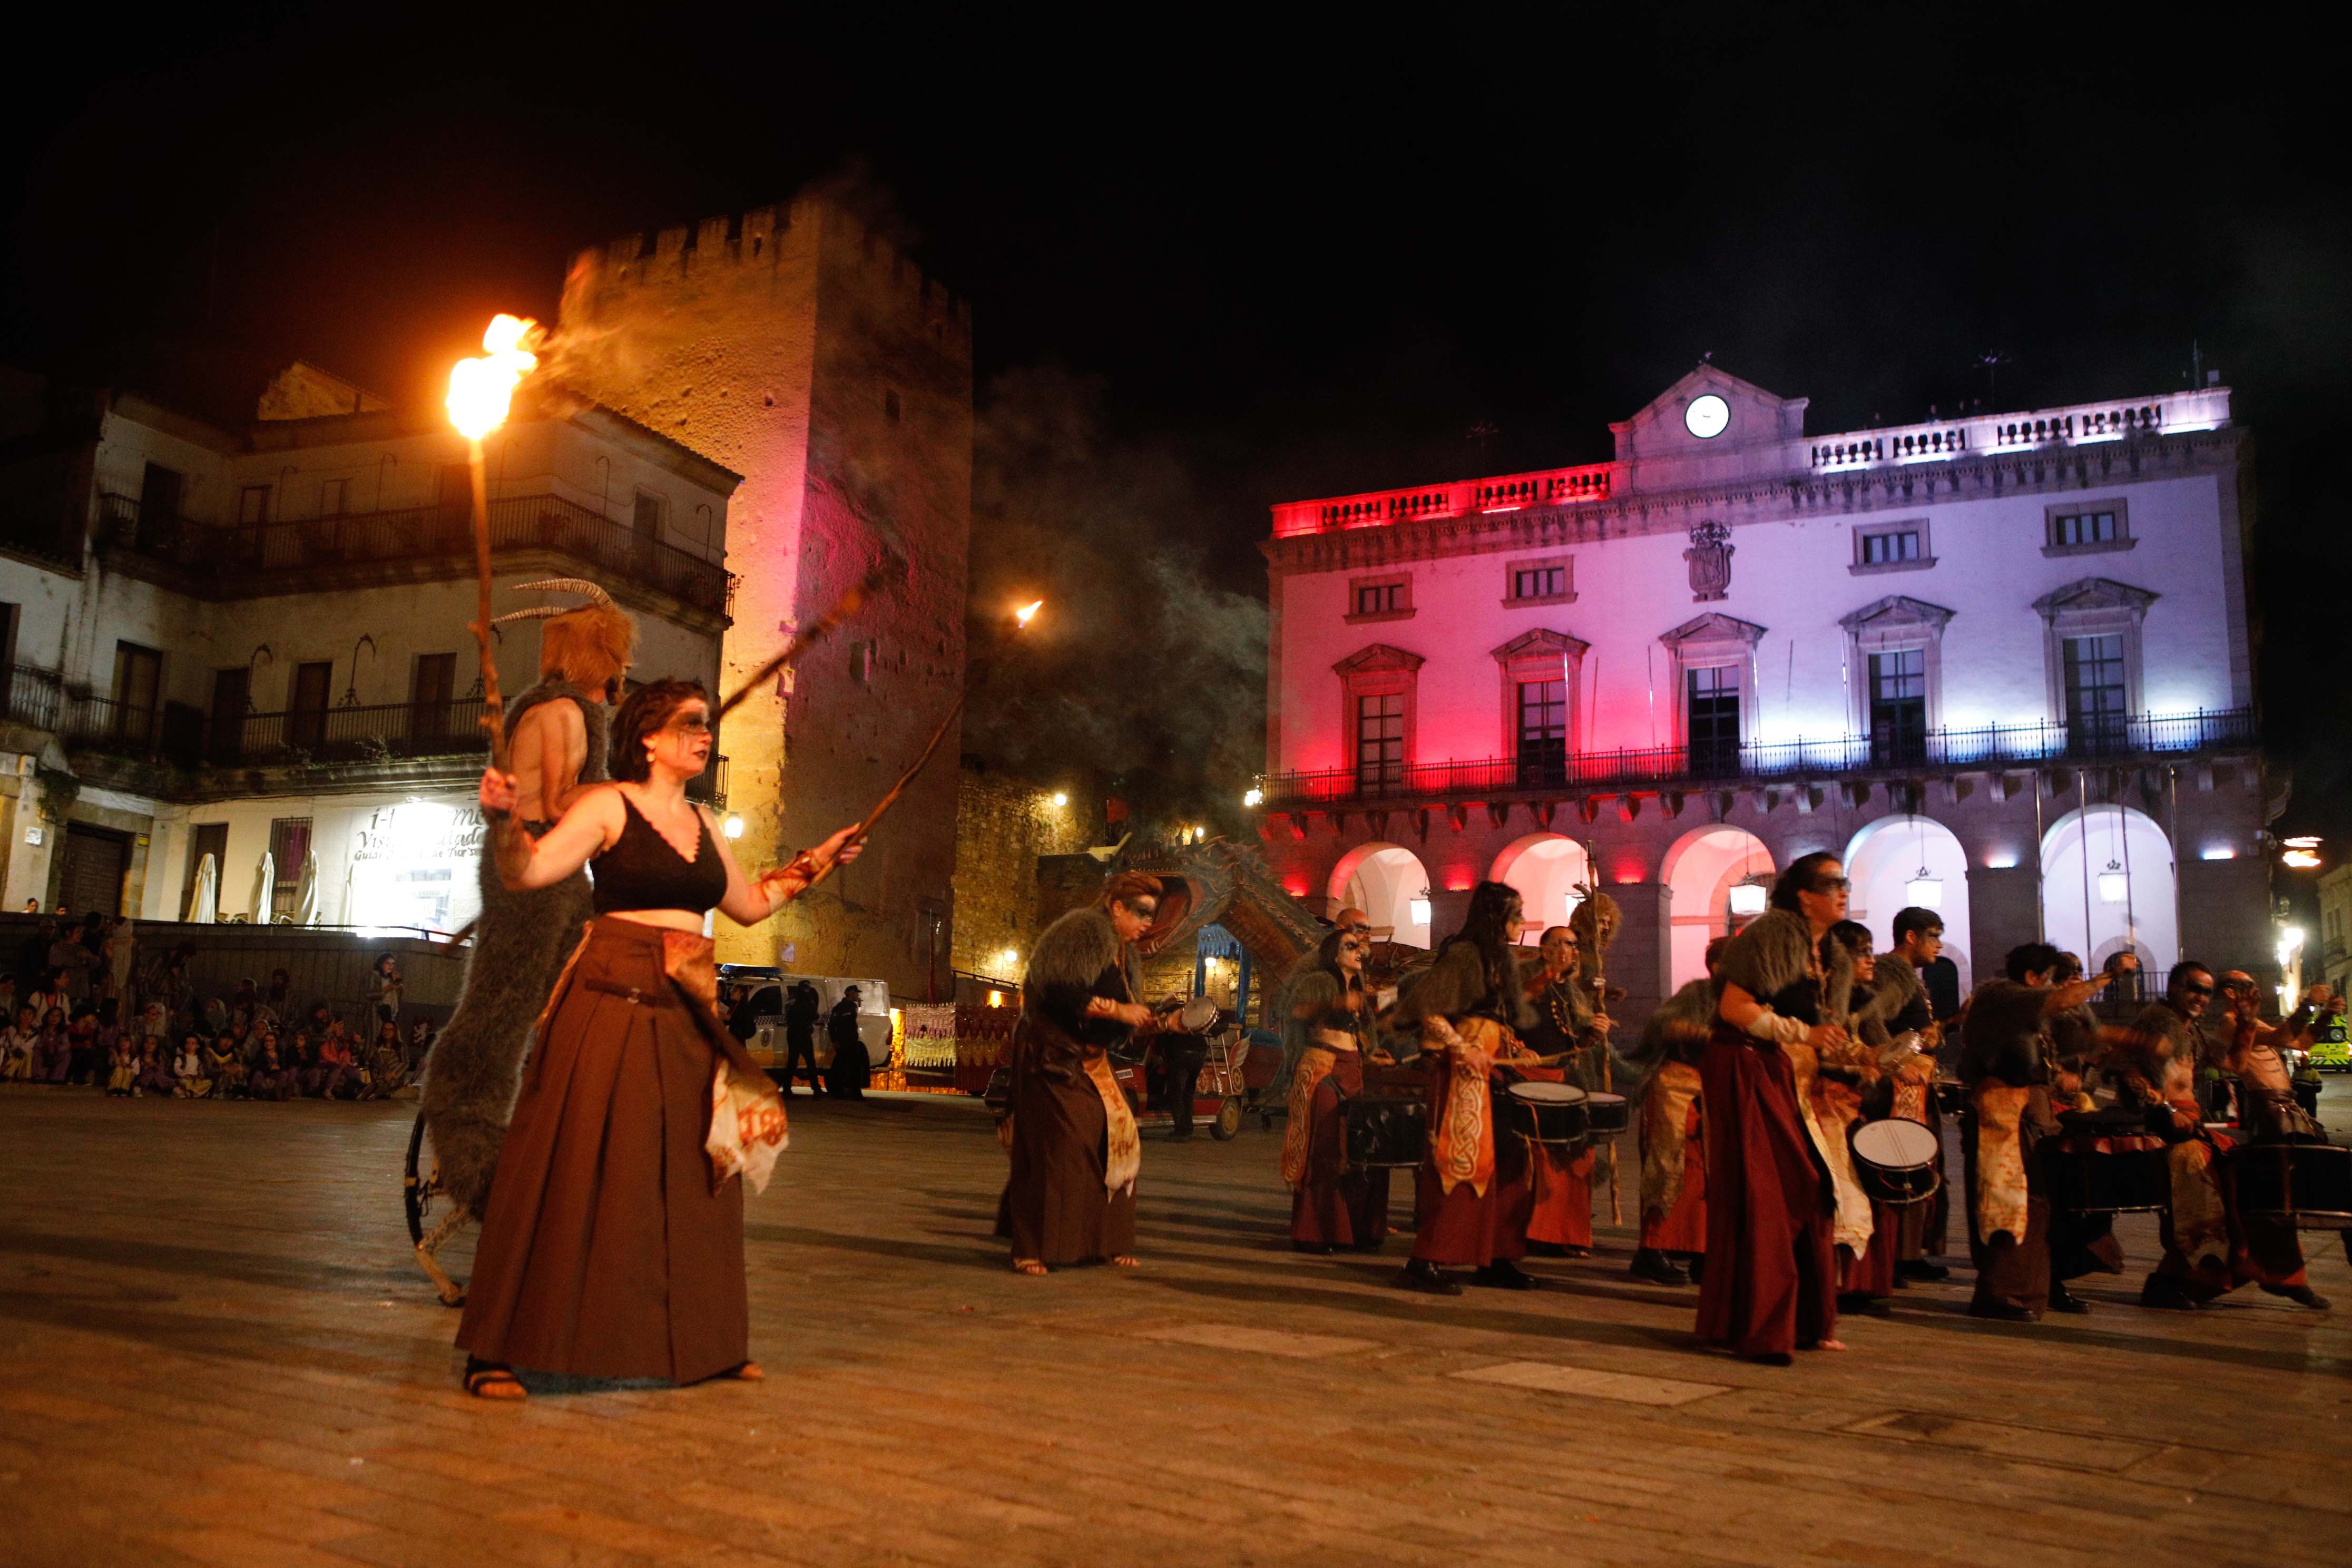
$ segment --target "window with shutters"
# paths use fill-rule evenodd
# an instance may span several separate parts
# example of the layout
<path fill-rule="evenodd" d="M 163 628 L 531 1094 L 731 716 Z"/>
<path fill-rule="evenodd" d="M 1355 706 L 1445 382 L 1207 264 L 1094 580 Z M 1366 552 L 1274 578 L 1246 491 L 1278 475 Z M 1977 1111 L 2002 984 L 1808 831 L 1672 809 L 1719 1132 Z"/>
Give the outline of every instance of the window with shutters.
<path fill-rule="evenodd" d="M 2045 540 L 2042 552 L 2049 557 L 2126 551 L 2134 547 L 2136 542 L 2131 534 L 2126 503 L 2120 499 L 2052 505 L 2045 509 Z"/>
<path fill-rule="evenodd" d="M 1409 618 L 1413 613 L 1410 575 L 1392 574 L 1373 578 L 1356 578 L 1349 583 L 1347 620 L 1350 623 Z"/>

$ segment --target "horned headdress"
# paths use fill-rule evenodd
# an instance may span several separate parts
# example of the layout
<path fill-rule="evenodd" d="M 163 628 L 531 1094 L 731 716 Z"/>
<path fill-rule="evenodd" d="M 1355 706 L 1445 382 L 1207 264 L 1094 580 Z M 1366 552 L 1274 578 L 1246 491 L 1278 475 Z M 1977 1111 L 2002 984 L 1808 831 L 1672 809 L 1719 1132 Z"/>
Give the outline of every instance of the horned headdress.
<path fill-rule="evenodd" d="M 624 677 L 633 658 L 635 625 L 601 586 L 582 578 L 557 578 L 520 584 L 519 591 L 549 591 L 578 595 L 589 602 L 580 605 L 538 605 L 496 616 L 494 624 L 536 619 L 545 620 L 540 658 L 541 679 L 562 679 L 593 695 L 605 693 Z"/>

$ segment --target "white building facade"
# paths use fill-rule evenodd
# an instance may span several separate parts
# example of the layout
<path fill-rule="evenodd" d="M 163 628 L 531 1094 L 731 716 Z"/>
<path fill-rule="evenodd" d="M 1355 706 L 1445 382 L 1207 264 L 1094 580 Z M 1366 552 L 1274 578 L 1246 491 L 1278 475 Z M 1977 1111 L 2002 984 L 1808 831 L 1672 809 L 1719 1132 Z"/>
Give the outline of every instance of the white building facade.
<path fill-rule="evenodd" d="M 470 630 L 478 594 L 466 447 L 437 416 L 394 409 L 308 366 L 277 377 L 249 424 L 231 429 L 145 393 L 67 393 L 25 375 L 8 380 L 5 410 L 14 459 L 0 468 L 0 899 L 173 921 L 192 913 L 196 868 L 213 858 L 218 919 L 288 918 L 314 854 L 318 923 L 457 931 L 473 917 L 480 819 L 472 803 L 484 752 L 479 653 Z M 495 604 L 500 611 L 551 600 L 512 588 L 551 576 L 593 579 L 632 613 L 640 628 L 635 675 L 716 679 L 731 586 L 723 561 L 732 473 L 604 408 L 543 398 L 487 441 Z M 495 648 L 502 690 L 510 697 L 537 680 L 536 624 L 503 626 Z M 724 790 L 716 767 L 700 794 Z"/>
<path fill-rule="evenodd" d="M 1848 861 L 1854 913 L 1885 941 L 1905 903 L 1937 904 L 1965 982 L 1995 973 L 2011 945 L 2042 937 L 2096 963 L 2125 946 L 2158 969 L 2188 952 L 2249 969 L 2271 955 L 2264 827 L 2278 807 L 2255 734 L 2244 555 L 2252 504 L 2227 388 L 1819 437 L 1804 434 L 1804 406 L 1704 364 L 1622 425 L 1612 462 L 1278 505 L 1267 545 L 1273 608 L 1265 832 L 1268 855 L 1295 894 L 1361 904 L 1414 944 L 1458 925 L 1470 886 L 1491 877 L 1520 887 L 1531 923 L 1558 924 L 1585 884 L 1606 888 L 1627 917 L 1611 974 L 1637 1009 L 1702 972 L 1704 946 L 1753 910 L 1756 886 L 1799 854 L 1829 849 Z"/>

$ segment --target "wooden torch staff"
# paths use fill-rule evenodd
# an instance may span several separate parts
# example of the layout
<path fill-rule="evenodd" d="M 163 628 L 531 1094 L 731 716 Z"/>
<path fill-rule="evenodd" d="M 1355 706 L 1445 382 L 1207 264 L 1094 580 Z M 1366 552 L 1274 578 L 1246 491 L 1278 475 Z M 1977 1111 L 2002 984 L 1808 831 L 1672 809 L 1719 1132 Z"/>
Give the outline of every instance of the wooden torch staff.
<path fill-rule="evenodd" d="M 481 722 L 489 738 L 493 766 L 502 773 L 508 770 L 508 752 L 503 728 L 503 704 L 492 645 L 492 580 L 484 449 L 480 438 L 468 439 L 468 463 L 471 479 L 472 516 L 478 570 L 478 618 L 471 627 L 479 647 L 485 706 Z"/>
<path fill-rule="evenodd" d="M 751 673 L 738 689 L 720 702 L 713 721 L 734 709 L 781 670 L 829 635 L 863 605 L 866 597 L 879 590 L 890 578 L 905 570 L 904 561 L 887 556 L 848 590 L 836 604 L 805 629 L 794 635 L 780 651 Z"/>

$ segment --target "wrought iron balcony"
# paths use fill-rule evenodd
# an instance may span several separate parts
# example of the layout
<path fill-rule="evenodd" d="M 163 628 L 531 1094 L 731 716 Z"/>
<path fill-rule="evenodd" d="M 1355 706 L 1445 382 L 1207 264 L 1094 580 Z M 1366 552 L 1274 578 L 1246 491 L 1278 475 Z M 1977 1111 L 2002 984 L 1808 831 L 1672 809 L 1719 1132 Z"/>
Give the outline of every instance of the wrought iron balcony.
<path fill-rule="evenodd" d="M 101 539 L 108 547 L 167 563 L 199 584 L 212 597 L 231 598 L 367 581 L 389 567 L 408 575 L 467 576 L 475 570 L 470 503 L 459 502 L 355 514 L 253 524 L 215 525 L 146 510 L 131 497 L 101 497 Z M 731 579 L 723 566 L 637 532 L 626 525 L 552 494 L 504 497 L 488 504 L 491 552 L 544 550 L 572 556 L 592 569 L 587 574 L 656 589 L 699 611 L 724 616 L 731 606 Z"/>
<path fill-rule="evenodd" d="M 1432 800 L 1667 787 L 1690 789 L 1776 779 L 1822 779 L 1852 774 L 1979 769 L 2044 763 L 2126 759 L 2256 744 L 2256 723 L 2250 709 L 2186 714 L 2123 716 L 2095 724 L 2042 723 L 1930 731 L 1911 736 L 1865 736 L 1706 747 L 1675 747 L 1444 762 L 1270 775 L 1264 784 L 1267 810 L 1382 800 Z"/>

